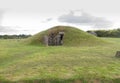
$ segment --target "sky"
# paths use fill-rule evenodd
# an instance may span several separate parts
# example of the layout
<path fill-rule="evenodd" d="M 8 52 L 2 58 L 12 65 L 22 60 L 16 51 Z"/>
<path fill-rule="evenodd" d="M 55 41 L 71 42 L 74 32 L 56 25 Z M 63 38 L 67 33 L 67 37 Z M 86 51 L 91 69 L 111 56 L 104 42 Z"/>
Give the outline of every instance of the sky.
<path fill-rule="evenodd" d="M 35 34 L 39 32 L 58 25 L 74 26 L 80 29 L 85 31 L 87 30 L 106 29 L 112 29 L 119 28 L 120 26 L 120 12 L 119 8 L 120 8 L 119 2 L 120 2 L 119 0 L 0 0 L 0 34 Z"/>

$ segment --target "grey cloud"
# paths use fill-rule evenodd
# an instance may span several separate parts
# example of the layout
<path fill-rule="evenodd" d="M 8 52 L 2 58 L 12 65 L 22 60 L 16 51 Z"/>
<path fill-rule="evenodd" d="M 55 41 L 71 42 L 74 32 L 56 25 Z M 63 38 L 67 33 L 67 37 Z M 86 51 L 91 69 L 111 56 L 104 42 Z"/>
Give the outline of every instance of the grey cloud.
<path fill-rule="evenodd" d="M 81 15 L 75 15 L 75 12 L 77 11 L 72 11 L 68 13 L 68 14 L 60 16 L 58 19 L 58 21 L 68 23 L 81 25 L 85 25 L 90 26 L 96 28 L 108 28 L 112 26 L 114 24 L 112 22 L 104 18 L 100 17 L 93 16 L 85 12 L 81 11 Z"/>
<path fill-rule="evenodd" d="M 6 26 L 0 26 L 0 32 L 4 33 L 11 32 L 16 32 L 17 30 L 10 28 L 12 27 Z"/>
<path fill-rule="evenodd" d="M 46 23 L 52 21 L 54 19 L 52 18 L 48 18 L 43 21 L 42 22 L 42 23 Z"/>
<path fill-rule="evenodd" d="M 54 19 L 51 18 L 48 18 L 46 21 L 48 22 Z"/>
<path fill-rule="evenodd" d="M 3 26 L 1 25 L 3 18 L 3 17 L 5 10 L 1 9 L 0 9 L 0 33 L 7 33 L 16 32 L 17 30 L 12 28 L 12 27 L 7 26 Z"/>
<path fill-rule="evenodd" d="M 3 16 L 4 12 L 1 8 L 0 11 L 0 32 L 4 33 L 5 32 L 16 31 L 12 29 L 11 28 L 6 26 L 2 26 L 1 23 L 3 19 Z"/>
<path fill-rule="evenodd" d="M 0 25 L 1 25 L 3 17 L 4 12 L 1 8 L 0 10 Z"/>

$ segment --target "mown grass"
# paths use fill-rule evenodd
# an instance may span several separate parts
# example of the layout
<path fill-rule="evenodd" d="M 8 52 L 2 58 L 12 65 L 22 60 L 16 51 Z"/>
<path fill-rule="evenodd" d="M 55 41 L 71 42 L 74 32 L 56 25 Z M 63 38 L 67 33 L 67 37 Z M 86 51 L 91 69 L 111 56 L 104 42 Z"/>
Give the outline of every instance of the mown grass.
<path fill-rule="evenodd" d="M 120 83 L 120 59 L 115 57 L 115 53 L 120 49 L 120 39 L 118 38 L 102 38 L 103 40 L 108 41 L 112 44 L 110 44 L 105 45 L 101 46 L 100 45 L 94 46 L 76 46 L 78 47 L 72 46 L 74 47 L 60 46 L 47 47 L 41 46 L 43 47 L 32 45 L 25 45 L 20 42 L 23 40 L 0 40 L 0 83 Z"/>

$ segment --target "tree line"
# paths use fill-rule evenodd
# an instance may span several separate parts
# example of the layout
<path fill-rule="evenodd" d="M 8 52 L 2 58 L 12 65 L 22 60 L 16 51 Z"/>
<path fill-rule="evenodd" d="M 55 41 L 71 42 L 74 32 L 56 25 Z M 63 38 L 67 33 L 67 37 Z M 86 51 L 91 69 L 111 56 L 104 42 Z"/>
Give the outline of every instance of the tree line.
<path fill-rule="evenodd" d="M 92 32 L 96 33 L 98 37 L 120 37 L 120 28 L 116 29 L 110 30 L 93 30 L 95 31 L 91 30 L 87 31 L 88 33 Z"/>
<path fill-rule="evenodd" d="M 32 35 L 19 34 L 21 35 L 0 35 L 0 39 L 21 39 L 30 37 Z"/>

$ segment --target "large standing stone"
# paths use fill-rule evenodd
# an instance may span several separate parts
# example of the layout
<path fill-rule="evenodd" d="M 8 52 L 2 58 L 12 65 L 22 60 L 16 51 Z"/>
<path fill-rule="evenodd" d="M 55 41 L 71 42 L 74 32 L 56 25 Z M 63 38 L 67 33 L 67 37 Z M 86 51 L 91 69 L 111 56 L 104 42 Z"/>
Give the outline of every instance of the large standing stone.
<path fill-rule="evenodd" d="M 54 39 L 55 35 L 56 34 L 52 33 L 50 35 L 49 33 L 48 44 L 48 45 L 53 46 L 54 44 Z"/>
<path fill-rule="evenodd" d="M 60 39 L 60 35 L 58 35 L 60 34 L 56 35 L 55 40 L 55 45 L 60 45 L 60 41 L 61 41 Z"/>
<path fill-rule="evenodd" d="M 47 47 L 48 45 L 48 36 L 46 34 L 44 37 L 44 42 Z"/>
<path fill-rule="evenodd" d="M 117 51 L 115 56 L 120 58 L 120 51 Z"/>

